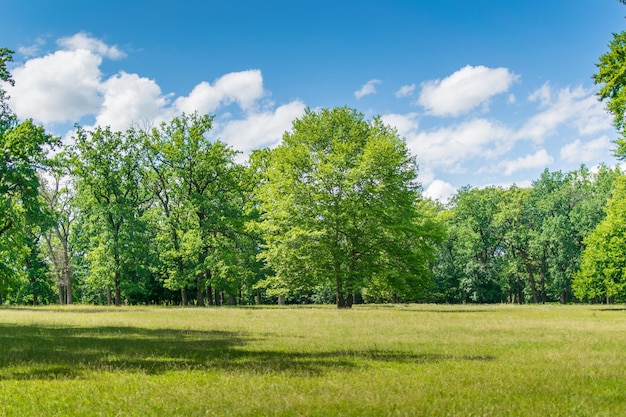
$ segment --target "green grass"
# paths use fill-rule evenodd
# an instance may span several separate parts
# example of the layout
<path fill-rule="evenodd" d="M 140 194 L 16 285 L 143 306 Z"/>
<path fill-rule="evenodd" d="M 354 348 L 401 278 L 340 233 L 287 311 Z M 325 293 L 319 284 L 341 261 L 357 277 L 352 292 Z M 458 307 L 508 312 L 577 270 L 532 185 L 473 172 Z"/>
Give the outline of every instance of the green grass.
<path fill-rule="evenodd" d="M 0 309 L 0 416 L 432 416 L 626 416 L 626 311 L 618 306 L 456 306 L 414 305 L 410 306 L 360 306 L 343 312 L 329 307 L 259 308 L 215 308 L 195 309 L 66 307 Z"/>

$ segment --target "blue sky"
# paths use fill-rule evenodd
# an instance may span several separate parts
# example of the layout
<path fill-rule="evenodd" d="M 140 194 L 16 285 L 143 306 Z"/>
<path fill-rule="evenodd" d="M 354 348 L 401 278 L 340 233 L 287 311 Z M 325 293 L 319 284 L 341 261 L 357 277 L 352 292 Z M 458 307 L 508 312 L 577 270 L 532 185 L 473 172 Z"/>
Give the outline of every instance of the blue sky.
<path fill-rule="evenodd" d="M 32 118 L 55 134 L 69 139 L 74 122 L 84 125 L 107 124 L 116 129 L 155 124 L 183 111 L 207 112 L 216 116 L 212 134 L 245 153 L 257 147 L 274 146 L 304 109 L 348 105 L 371 117 L 378 115 L 397 128 L 420 163 L 420 179 L 428 196 L 444 198 L 461 186 L 528 184 L 545 169 L 571 171 L 583 163 L 591 167 L 601 162 L 616 164 L 611 152 L 616 135 L 602 104 L 597 101 L 592 78 L 598 57 L 606 51 L 612 33 L 625 30 L 626 8 L 616 0 L 529 0 L 521 2 L 495 1 L 299 1 L 108 1 L 104 2 L 4 0 L 0 45 L 16 50 L 12 71 L 17 85 L 10 89 L 11 104 L 20 118 Z"/>

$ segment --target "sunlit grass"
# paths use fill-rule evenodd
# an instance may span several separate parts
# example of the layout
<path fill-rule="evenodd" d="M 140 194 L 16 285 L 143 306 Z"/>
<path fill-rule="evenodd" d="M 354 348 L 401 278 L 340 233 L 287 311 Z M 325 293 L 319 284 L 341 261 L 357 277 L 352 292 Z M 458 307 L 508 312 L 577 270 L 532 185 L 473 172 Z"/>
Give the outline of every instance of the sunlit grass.
<path fill-rule="evenodd" d="M 199 416 L 271 415 L 282 416 L 411 416 L 422 415 L 449 416 L 605 416 L 626 415 L 626 312 L 618 307 L 586 306 L 360 306 L 343 312 L 330 307 L 258 308 L 129 308 L 68 307 L 0 309 L 0 415 L 31 416 L 157 416 L 170 415 Z"/>

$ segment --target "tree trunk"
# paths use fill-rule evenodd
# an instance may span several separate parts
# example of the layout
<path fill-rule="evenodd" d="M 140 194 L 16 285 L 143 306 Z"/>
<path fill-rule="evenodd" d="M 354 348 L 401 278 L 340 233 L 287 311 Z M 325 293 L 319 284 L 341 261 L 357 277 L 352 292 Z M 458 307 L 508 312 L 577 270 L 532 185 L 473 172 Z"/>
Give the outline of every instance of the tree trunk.
<path fill-rule="evenodd" d="M 209 283 L 207 287 L 207 301 L 209 306 L 213 306 L 215 303 L 214 304 L 213 293 L 213 289 L 211 284 Z"/>
<path fill-rule="evenodd" d="M 539 296 L 537 290 L 533 272 L 532 267 L 529 262 L 524 262 L 528 274 L 528 278 L 534 303 L 538 303 L 539 301 Z"/>
<path fill-rule="evenodd" d="M 277 304 L 280 305 L 284 305 L 284 299 L 282 294 L 279 294 L 278 297 Z"/>
<path fill-rule="evenodd" d="M 187 296 L 187 292 L 185 288 L 181 288 L 181 301 L 183 306 L 186 307 L 188 304 Z"/>
<path fill-rule="evenodd" d="M 202 273 L 198 273 L 196 279 L 196 304 L 199 308 L 200 307 L 204 306 L 204 289 L 203 287 L 204 283 L 204 279 L 203 281 L 204 274 Z"/>
<path fill-rule="evenodd" d="M 214 291 L 215 297 L 215 305 L 217 306 L 221 306 L 222 304 L 222 299 L 221 299 L 219 290 L 216 287 Z"/>
<path fill-rule="evenodd" d="M 120 277 L 120 273 L 116 271 L 115 274 L 115 305 L 117 306 L 121 306 L 121 298 Z"/>
<path fill-rule="evenodd" d="M 72 299 L 73 295 L 72 290 L 72 277 L 70 267 L 70 259 L 68 245 L 68 238 L 67 234 L 63 235 L 57 229 L 57 238 L 61 241 L 63 253 L 62 254 L 62 279 L 65 286 L 65 297 L 64 304 L 72 304 Z"/>
<path fill-rule="evenodd" d="M 112 305 L 112 293 L 110 288 L 107 288 L 107 304 L 108 306 Z"/>
<path fill-rule="evenodd" d="M 236 301 L 236 297 L 234 293 L 230 292 L 228 292 L 228 305 L 230 306 L 234 306 L 237 304 Z"/>
<path fill-rule="evenodd" d="M 342 282 L 340 278 L 337 278 L 336 287 L 336 304 L 337 308 L 346 308 L 346 304 L 343 293 Z"/>
<path fill-rule="evenodd" d="M 65 288 L 65 303 L 69 305 L 73 305 L 73 297 L 72 284 L 71 275 L 68 274 L 69 278 L 69 280 Z"/>
<path fill-rule="evenodd" d="M 340 273 L 340 267 L 339 263 L 335 260 L 334 267 L 336 290 L 336 304 L 337 308 L 346 308 L 346 303 L 344 298 L 343 289 L 343 282 Z"/>
<path fill-rule="evenodd" d="M 261 299 L 261 295 L 260 292 L 257 291 L 256 295 L 255 296 L 255 303 L 258 305 L 260 305 L 262 301 Z"/>

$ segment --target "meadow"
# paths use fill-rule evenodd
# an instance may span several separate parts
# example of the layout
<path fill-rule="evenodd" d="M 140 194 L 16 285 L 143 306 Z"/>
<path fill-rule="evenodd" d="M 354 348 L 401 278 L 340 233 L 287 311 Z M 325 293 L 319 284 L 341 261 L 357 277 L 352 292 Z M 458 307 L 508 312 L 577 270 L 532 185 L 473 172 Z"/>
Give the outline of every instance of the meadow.
<path fill-rule="evenodd" d="M 0 308 L 0 416 L 607 416 L 626 415 L 626 309 L 621 306 L 496 305 L 490 306 L 395 305 L 391 306 L 356 306 L 350 311 L 324 306 L 229 308 L 81 307 Z"/>

